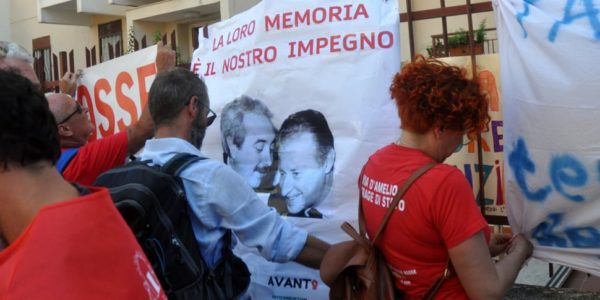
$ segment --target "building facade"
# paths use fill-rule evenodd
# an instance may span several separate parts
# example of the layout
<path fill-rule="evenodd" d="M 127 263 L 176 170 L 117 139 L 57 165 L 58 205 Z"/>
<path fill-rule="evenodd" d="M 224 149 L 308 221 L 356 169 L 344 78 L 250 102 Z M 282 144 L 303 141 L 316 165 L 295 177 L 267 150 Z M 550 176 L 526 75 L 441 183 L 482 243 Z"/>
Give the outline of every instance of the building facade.
<path fill-rule="evenodd" d="M 182 65 L 189 63 L 193 50 L 197 44 L 197 33 L 199 28 L 226 18 L 245 10 L 259 1 L 255 0 L 84 0 L 8 0 L 1 3 L 0 11 L 6 12 L 5 24 L 0 24 L 0 35 L 3 40 L 11 40 L 25 47 L 34 55 L 34 67 L 46 90 L 55 89 L 57 80 L 66 72 L 84 68 L 154 44 L 160 40 L 169 45 L 177 52 L 177 64 Z"/>
<path fill-rule="evenodd" d="M 169 45 L 177 52 L 177 63 L 182 66 L 189 64 L 193 51 L 197 47 L 198 29 L 221 20 L 226 19 L 251 7 L 260 0 L 2 0 L 0 4 L 0 25 L 0 39 L 16 41 L 34 54 L 36 71 L 43 82 L 46 90 L 55 89 L 57 81 L 65 72 L 84 68 L 154 44 L 160 40 Z M 435 36 L 442 32 L 442 19 L 432 19 L 413 22 L 413 40 L 415 47 L 415 52 L 427 56 L 431 48 L 436 48 Z M 439 7 L 438 1 L 399 1 L 401 13 L 405 13 L 410 2 L 412 11 L 432 9 Z M 452 33 L 462 28 L 467 28 L 467 19 L 465 15 L 447 17 L 448 32 Z M 401 26 L 401 55 L 403 62 L 410 59 L 408 26 Z M 473 24 L 480 24 L 484 19 L 488 28 L 495 28 L 495 19 L 492 12 L 474 14 Z M 446 0 L 445 6 L 465 5 L 465 0 Z M 490 2 L 485 0 L 473 0 L 472 3 Z M 491 37 L 495 39 L 495 31 Z M 1 14 L 7 15 L 4 19 Z"/>

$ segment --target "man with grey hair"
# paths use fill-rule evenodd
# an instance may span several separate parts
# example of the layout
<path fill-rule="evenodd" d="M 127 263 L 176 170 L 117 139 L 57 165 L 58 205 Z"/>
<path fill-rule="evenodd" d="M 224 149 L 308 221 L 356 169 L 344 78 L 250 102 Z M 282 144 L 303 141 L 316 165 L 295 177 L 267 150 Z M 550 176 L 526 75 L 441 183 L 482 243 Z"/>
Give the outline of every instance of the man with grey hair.
<path fill-rule="evenodd" d="M 8 41 L 0 41 L 0 69 L 11 69 L 16 71 L 23 76 L 29 79 L 37 88 L 42 89 L 41 83 L 32 66 L 33 60 L 34 62 L 32 55 L 23 47 L 16 43 Z M 70 72 L 66 72 L 63 77 L 59 81 L 59 87 L 60 91 L 73 95 L 75 94 L 76 81 L 79 76 Z"/>
<path fill-rule="evenodd" d="M 21 75 L 29 79 L 35 86 L 40 87 L 40 82 L 32 66 L 33 58 L 27 50 L 21 46 L 13 42 L 5 41 L 0 41 L 0 69 L 12 69 L 16 71 Z"/>
<path fill-rule="evenodd" d="M 271 120 L 273 115 L 263 102 L 245 95 L 242 95 L 226 105 L 222 111 L 220 126 L 224 162 L 229 165 L 248 182 L 252 188 L 266 190 L 272 188 L 274 172 L 271 148 L 275 138 L 276 130 Z"/>

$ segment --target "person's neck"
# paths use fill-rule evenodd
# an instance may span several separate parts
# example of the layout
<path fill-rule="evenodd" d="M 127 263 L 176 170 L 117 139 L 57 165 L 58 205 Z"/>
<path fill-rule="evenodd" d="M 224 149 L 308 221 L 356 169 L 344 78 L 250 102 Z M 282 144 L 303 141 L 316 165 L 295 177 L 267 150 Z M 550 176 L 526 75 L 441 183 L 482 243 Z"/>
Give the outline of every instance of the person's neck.
<path fill-rule="evenodd" d="M 397 145 L 418 150 L 424 153 L 436 161 L 440 161 L 437 156 L 438 150 L 436 145 L 433 131 L 431 130 L 423 134 L 420 134 L 404 130 L 403 129 L 401 136 L 395 143 Z"/>
<path fill-rule="evenodd" d="M 78 148 L 83 146 L 86 144 L 83 144 L 78 141 L 67 138 L 61 138 L 60 143 L 60 147 L 63 148 Z"/>
<path fill-rule="evenodd" d="M 168 125 L 163 126 L 158 126 L 155 131 L 154 137 L 157 139 L 162 138 L 172 138 L 174 137 L 183 139 L 191 143 L 191 130 L 188 126 Z"/>
<path fill-rule="evenodd" d="M 0 235 L 10 244 L 16 239 L 31 222 L 35 216 L 42 207 L 77 197 L 79 195 L 77 190 L 70 184 L 66 182 L 53 166 L 49 162 L 45 162 L 24 168 L 12 166 L 10 170 L 0 171 L 0 193 L 3 199 L 0 203 Z"/>

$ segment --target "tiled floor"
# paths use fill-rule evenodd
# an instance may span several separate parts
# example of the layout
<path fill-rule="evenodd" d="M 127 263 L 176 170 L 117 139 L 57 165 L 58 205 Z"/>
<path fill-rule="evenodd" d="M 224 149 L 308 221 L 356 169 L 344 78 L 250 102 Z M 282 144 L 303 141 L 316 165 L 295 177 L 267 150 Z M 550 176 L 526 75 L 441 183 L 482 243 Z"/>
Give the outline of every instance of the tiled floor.
<path fill-rule="evenodd" d="M 548 286 L 551 278 L 549 275 L 549 264 L 540 260 L 534 259 L 530 259 L 522 269 L 517 278 L 516 283 L 539 286 Z M 556 287 L 571 288 L 579 291 L 600 292 L 600 277 L 590 275 L 580 271 L 572 270 L 566 278 L 561 286 L 553 286 Z M 559 270 L 559 266 L 555 264 L 553 268 L 555 275 Z"/>
<path fill-rule="evenodd" d="M 516 282 L 518 284 L 523 284 L 539 286 L 545 286 L 550 279 L 548 263 L 531 257 L 523 267 L 517 277 Z"/>
<path fill-rule="evenodd" d="M 600 292 L 600 277 L 590 275 L 586 273 L 578 271 L 573 271 L 569 277 L 563 285 L 563 287 L 575 289 L 581 291 L 589 291 Z"/>

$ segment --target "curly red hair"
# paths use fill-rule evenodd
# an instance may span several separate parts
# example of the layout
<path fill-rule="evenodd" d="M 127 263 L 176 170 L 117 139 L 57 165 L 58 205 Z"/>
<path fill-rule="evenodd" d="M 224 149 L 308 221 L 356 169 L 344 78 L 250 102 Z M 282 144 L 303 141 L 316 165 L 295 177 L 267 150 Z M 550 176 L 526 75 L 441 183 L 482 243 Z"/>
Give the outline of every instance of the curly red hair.
<path fill-rule="evenodd" d="M 480 88 L 479 82 L 475 79 L 468 79 L 463 69 L 434 59 L 426 59 L 420 56 L 413 62 L 408 64 L 396 75 L 390 88 L 391 94 L 397 106 L 402 128 L 417 133 L 422 134 L 436 127 L 466 132 L 471 138 L 478 133 L 487 130 L 490 119 L 488 112 L 488 103 Z"/>

